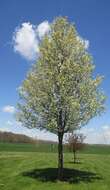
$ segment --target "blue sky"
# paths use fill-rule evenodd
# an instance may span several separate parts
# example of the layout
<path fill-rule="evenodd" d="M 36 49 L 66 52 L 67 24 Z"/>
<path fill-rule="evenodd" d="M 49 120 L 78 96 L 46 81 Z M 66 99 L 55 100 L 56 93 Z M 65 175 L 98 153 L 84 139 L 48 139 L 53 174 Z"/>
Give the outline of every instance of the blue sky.
<path fill-rule="evenodd" d="M 89 41 L 89 52 L 93 55 L 95 66 L 96 64 L 95 74 L 100 74 L 105 76 L 102 87 L 107 97 L 106 106 L 106 112 L 100 117 L 95 118 L 86 126 L 81 130 L 87 135 L 86 141 L 90 143 L 110 143 L 110 77 L 110 20 L 110 0 L 94 0 L 90 1 L 86 0 L 52 0 L 36 0 L 18 0 L 12 0 L 8 1 L 4 0 L 0 0 L 0 4 L 0 70 L 0 130 L 4 130 L 16 132 L 23 133 L 40 138 L 51 139 L 56 139 L 56 137 L 49 133 L 44 133 L 37 130 L 28 130 L 22 127 L 15 121 L 14 114 L 16 104 L 18 100 L 18 96 L 17 89 L 21 84 L 26 75 L 27 72 L 31 66 L 31 64 L 36 61 L 32 58 L 33 54 L 29 50 L 34 50 L 34 54 L 38 52 L 35 51 L 39 42 L 37 38 L 44 34 L 45 32 L 49 30 L 49 25 L 56 16 L 68 16 L 69 20 L 75 24 L 80 35 L 80 36 Z M 21 38 L 22 33 L 31 36 L 31 38 Z M 36 39 L 35 32 L 36 30 L 38 36 Z"/>

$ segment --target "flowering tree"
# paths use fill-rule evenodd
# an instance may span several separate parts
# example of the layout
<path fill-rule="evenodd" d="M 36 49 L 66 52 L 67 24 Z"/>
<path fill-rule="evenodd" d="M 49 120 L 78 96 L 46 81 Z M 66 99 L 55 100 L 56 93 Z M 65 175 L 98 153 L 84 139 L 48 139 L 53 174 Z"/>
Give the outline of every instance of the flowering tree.
<path fill-rule="evenodd" d="M 92 118 L 102 112 L 104 108 L 103 104 L 105 99 L 103 93 L 100 91 L 99 86 L 103 78 L 99 76 L 95 78 L 92 75 L 94 68 L 92 57 L 91 57 L 86 48 L 87 48 L 85 41 L 80 38 L 76 30 L 75 26 L 68 22 L 67 18 L 59 17 L 55 19 L 51 25 L 51 29 L 48 35 L 46 35 L 41 42 L 40 47 L 40 54 L 36 64 L 34 64 L 23 83 L 20 89 L 20 101 L 18 105 L 18 120 L 26 127 L 30 128 L 34 128 L 45 129 L 58 135 L 58 178 L 61 180 L 63 177 L 63 147 L 62 143 L 64 134 L 68 132 L 72 131 L 86 124 Z"/>
<path fill-rule="evenodd" d="M 67 143 L 68 141 L 68 146 L 71 151 L 73 152 L 74 156 L 74 163 L 78 162 L 77 161 L 76 154 L 78 151 L 83 149 L 85 145 L 84 142 L 85 136 L 82 134 L 72 133 L 68 135 L 66 139 Z"/>

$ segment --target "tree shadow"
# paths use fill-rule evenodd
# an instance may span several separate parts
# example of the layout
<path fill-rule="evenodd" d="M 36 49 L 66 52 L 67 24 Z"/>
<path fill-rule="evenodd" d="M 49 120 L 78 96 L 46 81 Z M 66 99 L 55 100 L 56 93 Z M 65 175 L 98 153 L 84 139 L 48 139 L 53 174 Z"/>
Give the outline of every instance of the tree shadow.
<path fill-rule="evenodd" d="M 72 164 L 77 164 L 75 165 L 80 164 L 81 164 L 83 163 L 79 161 L 73 162 L 75 161 L 70 161 L 65 163 Z"/>
<path fill-rule="evenodd" d="M 91 182 L 93 182 L 95 180 L 101 180 L 102 178 L 96 174 L 91 172 L 78 170 L 66 168 L 64 168 L 63 172 L 64 176 L 63 174 L 63 180 L 61 180 L 66 182 L 73 183 L 80 183 L 81 181 L 86 183 Z M 58 173 L 58 169 L 56 168 L 43 168 L 41 169 L 34 169 L 30 171 L 23 172 L 22 175 L 25 176 L 40 180 L 40 181 L 45 182 L 55 182 L 59 179 L 57 177 Z"/>

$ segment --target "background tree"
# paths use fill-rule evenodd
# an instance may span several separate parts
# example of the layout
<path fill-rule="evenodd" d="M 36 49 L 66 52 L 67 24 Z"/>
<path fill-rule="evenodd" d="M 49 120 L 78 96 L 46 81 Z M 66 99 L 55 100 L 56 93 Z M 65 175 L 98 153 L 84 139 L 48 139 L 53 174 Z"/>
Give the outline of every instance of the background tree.
<path fill-rule="evenodd" d="M 40 54 L 36 64 L 34 64 L 23 83 L 20 89 L 20 101 L 18 105 L 18 120 L 26 127 L 30 128 L 34 128 L 45 129 L 58 135 L 58 177 L 61 181 L 63 177 L 63 145 L 62 145 L 64 133 L 72 131 L 86 124 L 89 120 L 103 111 L 104 96 L 102 92 L 100 91 L 99 86 L 102 80 L 100 76 L 93 78 L 92 74 L 94 69 L 92 58 L 86 49 L 85 41 L 80 38 L 76 30 L 75 26 L 68 22 L 67 18 L 60 17 L 55 19 L 51 25 L 51 29 L 49 34 L 45 36 L 41 42 L 40 47 Z"/>
<path fill-rule="evenodd" d="M 72 133 L 68 135 L 66 139 L 66 140 L 68 143 L 69 150 L 73 152 L 74 156 L 74 163 L 77 163 L 77 159 L 76 154 L 78 151 L 83 149 L 85 145 L 84 143 L 84 139 L 87 138 L 82 134 Z"/>

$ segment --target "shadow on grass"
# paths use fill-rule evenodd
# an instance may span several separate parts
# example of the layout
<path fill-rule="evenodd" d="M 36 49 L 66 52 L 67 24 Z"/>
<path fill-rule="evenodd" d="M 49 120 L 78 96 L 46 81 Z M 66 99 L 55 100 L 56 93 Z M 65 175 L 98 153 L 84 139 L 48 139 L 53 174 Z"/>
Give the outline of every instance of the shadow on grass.
<path fill-rule="evenodd" d="M 64 171 L 63 180 L 61 180 L 66 182 L 73 183 L 80 183 L 81 181 L 84 182 L 93 182 L 95 180 L 101 180 L 102 178 L 96 174 L 91 172 L 78 170 L 66 168 L 65 167 L 63 173 Z M 50 182 L 48 181 L 55 182 L 58 180 L 57 175 L 58 172 L 57 168 L 44 168 L 42 169 L 36 169 L 29 171 L 23 172 L 22 175 L 25 176 L 40 180 L 40 181 L 45 182 Z"/>
<path fill-rule="evenodd" d="M 72 164 L 81 164 L 83 163 L 79 161 L 73 162 L 75 161 L 70 161 L 65 163 Z"/>

